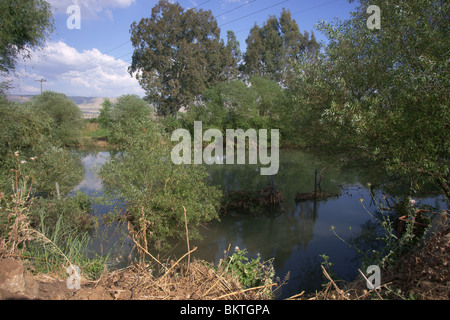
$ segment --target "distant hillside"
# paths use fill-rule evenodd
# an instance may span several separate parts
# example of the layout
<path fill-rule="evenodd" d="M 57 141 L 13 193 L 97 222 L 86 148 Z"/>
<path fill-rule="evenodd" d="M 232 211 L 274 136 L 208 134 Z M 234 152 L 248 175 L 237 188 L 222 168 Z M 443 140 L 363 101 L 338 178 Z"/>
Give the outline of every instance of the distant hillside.
<path fill-rule="evenodd" d="M 69 98 L 74 101 L 75 104 L 79 106 L 81 110 L 85 113 L 98 113 L 102 106 L 101 105 L 105 98 L 101 97 L 95 97 L 73 96 L 69 96 Z M 8 95 L 8 99 L 12 101 L 16 101 L 22 103 L 31 100 L 34 95 Z M 116 98 L 107 98 L 113 103 L 118 99 Z"/>

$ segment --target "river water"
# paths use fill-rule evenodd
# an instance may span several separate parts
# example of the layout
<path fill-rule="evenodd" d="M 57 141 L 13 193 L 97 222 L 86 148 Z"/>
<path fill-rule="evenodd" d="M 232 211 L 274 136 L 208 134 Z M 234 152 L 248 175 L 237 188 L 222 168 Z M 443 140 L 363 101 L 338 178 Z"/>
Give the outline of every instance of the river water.
<path fill-rule="evenodd" d="M 320 266 L 323 261 L 321 255 L 325 254 L 333 264 L 333 270 L 338 278 L 351 281 L 357 274 L 360 264 L 353 250 L 330 230 L 332 225 L 341 238 L 348 240 L 353 235 L 367 234 L 370 238 L 368 227 L 372 218 L 365 210 L 360 201 L 371 211 L 377 209 L 368 189 L 366 178 L 356 171 L 346 170 L 332 167 L 300 151 L 292 150 L 280 150 L 280 165 L 278 174 L 274 176 L 273 182 L 278 190 L 282 191 L 282 203 L 283 211 L 269 209 L 256 215 L 246 212 L 229 210 L 220 220 L 212 222 L 202 228 L 203 241 L 191 242 L 190 247 L 199 247 L 191 256 L 216 263 L 224 257 L 224 253 L 229 247 L 232 254 L 235 247 L 247 250 L 249 257 L 255 257 L 259 254 L 263 261 L 273 258 L 273 264 L 277 275 L 282 281 L 288 274 L 288 281 L 277 293 L 280 300 L 304 291 L 311 292 L 319 290 L 324 282 Z M 257 190 L 272 183 L 270 177 L 260 175 L 258 165 L 212 165 L 208 167 L 213 183 L 222 186 L 224 190 Z M 118 260 L 124 260 L 131 247 L 131 240 L 125 236 L 126 230 L 114 226 L 106 227 L 101 224 L 103 214 L 115 207 L 124 205 L 117 202 L 110 205 L 95 204 L 93 213 L 100 218 L 99 232 L 94 240 L 94 249 L 102 253 L 109 253 Z M 74 189 L 95 197 L 103 194 L 102 182 L 94 172 L 111 157 L 109 152 L 80 152 L 85 169 L 85 179 Z M 325 167 L 321 181 L 321 190 L 330 193 L 339 193 L 340 196 L 321 201 L 295 202 L 295 194 L 314 191 L 314 171 L 317 167 L 319 171 Z M 174 243 L 170 255 L 180 256 L 187 252 L 186 243 Z M 116 248 L 121 248 L 121 252 L 115 252 Z M 365 239 L 369 242 L 374 239 Z"/>

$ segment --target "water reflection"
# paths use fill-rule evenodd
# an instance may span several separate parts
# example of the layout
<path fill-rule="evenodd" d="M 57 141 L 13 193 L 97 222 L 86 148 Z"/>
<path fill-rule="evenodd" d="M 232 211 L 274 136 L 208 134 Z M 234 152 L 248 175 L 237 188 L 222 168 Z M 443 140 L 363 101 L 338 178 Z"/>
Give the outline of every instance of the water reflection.
<path fill-rule="evenodd" d="M 370 237 L 370 232 L 361 232 L 372 225 L 370 217 L 363 209 L 359 200 L 361 197 L 367 205 L 372 200 L 369 191 L 364 187 L 367 182 L 364 177 L 353 172 L 330 166 L 300 151 L 280 150 L 280 169 L 273 181 L 282 192 L 284 213 L 275 215 L 268 209 L 257 215 L 253 215 L 239 211 L 229 211 L 218 221 L 214 221 L 200 229 L 204 240 L 192 242 L 191 247 L 197 246 L 198 250 L 194 252 L 193 257 L 216 263 L 223 257 L 228 248 L 237 246 L 248 251 L 251 257 L 256 257 L 259 252 L 263 260 L 274 258 L 273 262 L 277 275 L 282 279 L 290 273 L 288 284 L 283 287 L 279 298 L 287 298 L 304 290 L 310 292 L 320 289 L 323 281 L 320 266 L 322 259 L 319 255 L 326 254 L 334 264 L 334 270 L 337 276 L 343 279 L 350 280 L 356 275 L 359 264 L 354 251 L 334 235 L 329 228 L 334 225 L 339 235 L 348 240 L 351 235 L 350 226 L 354 234 L 366 234 Z M 259 175 L 259 165 L 211 165 L 206 167 L 210 173 L 211 183 L 222 186 L 223 190 L 257 190 L 271 183 L 270 177 Z M 94 171 L 109 159 L 109 152 L 86 152 L 81 155 L 87 172 L 85 179 L 76 189 L 91 195 L 102 195 L 102 183 Z M 299 192 L 310 192 L 314 190 L 314 170 L 324 168 L 320 189 L 330 193 L 340 193 L 341 197 L 320 201 L 295 202 L 295 194 Z M 97 248 L 112 249 L 118 242 L 125 251 L 130 249 L 130 240 L 123 237 L 124 230 L 103 227 L 100 231 L 101 235 L 95 240 Z M 99 217 L 110 210 L 123 204 L 117 202 L 109 206 L 99 204 L 95 205 L 95 214 Z M 186 253 L 186 243 L 174 243 L 170 254 L 180 256 Z M 370 210 L 376 210 L 372 203 Z"/>
<path fill-rule="evenodd" d="M 96 173 L 101 166 L 109 160 L 110 156 L 109 152 L 99 152 L 79 151 L 80 157 L 85 170 L 85 175 L 83 181 L 79 185 L 74 188 L 73 192 L 81 191 L 85 193 L 90 196 L 95 195 L 99 195 L 103 194 L 103 184 L 101 180 Z"/>
<path fill-rule="evenodd" d="M 132 243 L 128 236 L 128 232 L 125 226 L 114 223 L 104 224 L 105 214 L 126 207 L 119 199 L 109 199 L 107 200 L 103 198 L 103 185 L 102 181 L 98 175 L 99 170 L 110 158 L 110 153 L 105 151 L 92 152 L 90 151 L 78 151 L 85 169 L 85 175 L 83 181 L 71 191 L 72 193 L 79 192 L 85 193 L 93 199 L 92 212 L 97 218 L 98 224 L 98 228 L 93 236 L 90 248 L 94 252 L 104 255 L 110 255 L 114 265 L 121 266 L 127 263 L 127 254 L 131 251 Z"/>

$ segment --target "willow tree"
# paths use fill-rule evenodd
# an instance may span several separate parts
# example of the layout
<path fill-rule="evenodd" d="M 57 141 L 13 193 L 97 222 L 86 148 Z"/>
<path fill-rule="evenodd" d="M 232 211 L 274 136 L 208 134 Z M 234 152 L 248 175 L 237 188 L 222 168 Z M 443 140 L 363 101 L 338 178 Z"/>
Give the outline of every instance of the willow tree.
<path fill-rule="evenodd" d="M 20 1 L 10 0 L 2 0 L 0 3 L 0 74 L 5 75 L 14 72 L 18 56 L 22 56 L 25 58 L 29 57 L 31 50 L 41 48 L 45 45 L 45 41 L 53 30 L 53 19 L 50 6 L 46 1 L 40 0 L 24 0 Z M 7 85 L 3 82 L 0 85 L 0 94 Z"/>
<path fill-rule="evenodd" d="M 367 159 L 387 170 L 393 176 L 402 177 L 415 188 L 420 187 L 426 182 L 432 182 L 450 196 L 449 174 L 450 144 L 448 133 L 450 118 L 448 103 L 449 76 L 448 71 L 449 52 L 448 35 L 448 18 L 450 6 L 448 2 L 421 0 L 412 2 L 398 1 L 370 1 L 362 0 L 350 20 L 321 23 L 320 28 L 330 40 L 321 60 L 307 59 L 299 66 L 297 86 L 294 93 L 300 128 L 304 124 L 302 136 L 311 148 L 324 150 L 342 159 Z M 369 28 L 367 21 L 374 18 L 367 9 L 371 5 L 377 5 L 380 9 L 381 29 Z"/>
<path fill-rule="evenodd" d="M 142 88 L 146 91 L 147 99 L 155 105 L 159 114 L 164 115 L 175 114 L 182 106 L 186 106 L 197 98 L 210 86 L 226 78 L 226 73 L 230 73 L 229 64 L 234 60 L 230 57 L 231 53 L 220 38 L 220 30 L 214 17 L 210 11 L 191 9 L 185 10 L 177 3 L 172 3 L 166 0 L 160 0 L 153 9 L 150 17 L 141 19 L 139 23 L 135 22 L 131 25 L 131 40 L 134 50 L 132 61 L 129 72 L 136 75 Z"/>

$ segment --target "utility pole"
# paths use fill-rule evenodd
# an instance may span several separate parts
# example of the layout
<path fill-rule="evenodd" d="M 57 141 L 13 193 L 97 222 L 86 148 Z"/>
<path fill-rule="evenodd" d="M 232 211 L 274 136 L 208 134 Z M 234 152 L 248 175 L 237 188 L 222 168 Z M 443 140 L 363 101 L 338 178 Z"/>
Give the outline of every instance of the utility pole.
<path fill-rule="evenodd" d="M 42 78 L 43 79 L 38 80 L 34 80 L 41 83 L 40 85 L 41 87 L 41 95 L 42 93 L 42 88 L 43 90 L 42 86 L 43 88 L 43 82 L 46 82 L 46 80 Z"/>

